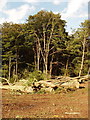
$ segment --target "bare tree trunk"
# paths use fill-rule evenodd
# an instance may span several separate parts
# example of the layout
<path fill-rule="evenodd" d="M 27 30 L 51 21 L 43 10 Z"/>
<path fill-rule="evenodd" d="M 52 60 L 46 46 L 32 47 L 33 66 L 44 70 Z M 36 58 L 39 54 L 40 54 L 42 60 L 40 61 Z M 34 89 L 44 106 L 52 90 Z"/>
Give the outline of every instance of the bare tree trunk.
<path fill-rule="evenodd" d="M 69 59 L 68 57 L 66 64 L 66 66 L 64 76 L 67 76 L 68 74 L 68 63 Z"/>
<path fill-rule="evenodd" d="M 11 74 L 11 57 L 9 57 L 9 75 L 8 79 L 10 82 Z"/>
<path fill-rule="evenodd" d="M 48 69 L 48 56 L 46 54 L 45 63 L 45 72 L 47 75 Z"/>
<path fill-rule="evenodd" d="M 53 56 L 52 57 L 50 64 L 50 77 L 52 74 L 52 68 Z"/>
<path fill-rule="evenodd" d="M 35 68 L 34 66 L 35 70 L 37 70 L 37 65 L 36 56 L 36 52 L 34 47 L 36 46 L 33 47 L 34 55 L 34 62 Z"/>
<path fill-rule="evenodd" d="M 84 63 L 85 51 L 85 46 L 86 38 L 84 36 L 83 47 L 83 51 L 82 58 L 81 65 L 79 73 L 79 78 L 81 75 Z"/>
<path fill-rule="evenodd" d="M 51 43 L 47 43 L 46 45 L 45 56 L 45 72 L 47 75 L 48 71 L 48 61 L 49 49 L 49 44 Z"/>
<path fill-rule="evenodd" d="M 16 68 L 15 73 L 16 77 L 15 78 L 15 83 L 18 79 L 18 53 L 16 48 Z"/>
<path fill-rule="evenodd" d="M 37 57 L 37 69 L 39 72 L 39 61 L 40 55 L 38 50 Z"/>
<path fill-rule="evenodd" d="M 88 76 L 90 76 L 90 66 L 88 69 Z"/>
<path fill-rule="evenodd" d="M 44 51 L 45 53 L 46 43 L 45 34 L 46 30 L 45 32 L 45 26 L 43 24 L 43 33 L 44 45 Z"/>
<path fill-rule="evenodd" d="M 34 57 L 35 69 L 36 71 L 37 67 L 36 57 L 36 53 L 34 53 Z"/>
<path fill-rule="evenodd" d="M 43 58 L 44 62 L 43 67 L 43 73 L 47 73 L 45 71 L 46 65 L 45 67 L 46 62 L 45 64 L 45 59 L 46 47 L 46 43 L 45 34 L 46 30 L 45 32 L 45 26 L 43 24 L 43 41 L 44 39 L 43 46 L 44 47 Z"/>
<path fill-rule="evenodd" d="M 18 73 L 18 62 L 16 57 L 16 76 Z"/>
<path fill-rule="evenodd" d="M 39 42 L 37 40 L 37 46 L 36 44 L 37 52 L 37 69 L 39 72 L 40 60 L 40 51 Z"/>

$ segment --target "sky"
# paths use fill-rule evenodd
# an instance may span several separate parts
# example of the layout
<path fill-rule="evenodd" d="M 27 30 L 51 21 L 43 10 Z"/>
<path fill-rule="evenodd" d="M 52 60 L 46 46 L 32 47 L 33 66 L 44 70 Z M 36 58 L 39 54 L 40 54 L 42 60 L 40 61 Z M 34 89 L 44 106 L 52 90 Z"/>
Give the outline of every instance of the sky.
<path fill-rule="evenodd" d="M 60 13 L 61 15 L 61 19 L 65 20 L 67 22 L 66 25 L 66 31 L 70 33 L 68 34 L 71 34 L 73 30 L 79 28 L 82 21 L 83 23 L 87 18 L 88 20 L 88 4 L 89 0 L 0 0 L 0 24 L 4 23 L 5 22 L 21 23 L 25 23 L 28 18 L 29 15 L 33 15 L 36 14 L 41 10 L 45 10 L 54 12 L 55 14 Z"/>

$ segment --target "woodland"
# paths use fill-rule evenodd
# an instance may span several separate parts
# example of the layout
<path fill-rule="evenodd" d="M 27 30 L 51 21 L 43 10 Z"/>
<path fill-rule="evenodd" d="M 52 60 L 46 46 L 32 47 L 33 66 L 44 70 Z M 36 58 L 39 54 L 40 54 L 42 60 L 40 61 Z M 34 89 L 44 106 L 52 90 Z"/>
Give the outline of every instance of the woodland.
<path fill-rule="evenodd" d="M 2 51 L 2 56 L 1 54 L 2 60 L 2 77 L 7 79 L 9 83 L 13 83 L 18 81 L 23 78 L 24 79 L 28 79 L 31 81 L 42 80 L 49 77 L 58 76 L 71 76 L 69 77 L 83 76 L 89 74 L 90 70 L 90 37 L 89 39 L 90 33 L 90 20 L 86 20 L 82 23 L 81 23 L 79 28 L 76 29 L 70 36 L 66 30 L 66 21 L 61 19 L 61 15 L 59 14 L 54 14 L 51 10 L 50 12 L 41 10 L 43 11 L 39 11 L 36 15 L 31 15 L 27 18 L 26 22 L 22 24 L 18 24 L 10 22 L 10 23 L 6 22 L 0 25 L 0 47 L 1 45 L 0 51 Z"/>

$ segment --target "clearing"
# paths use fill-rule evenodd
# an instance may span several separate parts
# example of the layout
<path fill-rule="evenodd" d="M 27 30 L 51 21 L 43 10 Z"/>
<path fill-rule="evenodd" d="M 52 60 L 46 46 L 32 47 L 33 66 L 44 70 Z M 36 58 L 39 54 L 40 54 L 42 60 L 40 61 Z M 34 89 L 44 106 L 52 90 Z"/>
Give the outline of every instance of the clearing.
<path fill-rule="evenodd" d="M 88 82 L 85 83 L 85 88 L 79 89 L 78 89 L 75 91 L 71 91 L 67 93 L 56 93 L 58 94 L 53 93 L 41 94 L 29 94 L 23 93 L 25 94 L 20 94 L 18 91 L 17 93 L 15 92 L 10 90 L 2 89 L 2 102 L 3 104 L 2 113 L 3 111 L 2 116 L 4 118 L 88 118 Z"/>

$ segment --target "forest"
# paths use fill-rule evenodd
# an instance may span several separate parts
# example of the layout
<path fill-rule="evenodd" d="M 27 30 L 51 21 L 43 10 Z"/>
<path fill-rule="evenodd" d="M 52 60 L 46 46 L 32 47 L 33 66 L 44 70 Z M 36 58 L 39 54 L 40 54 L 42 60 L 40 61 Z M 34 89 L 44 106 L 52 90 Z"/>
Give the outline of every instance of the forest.
<path fill-rule="evenodd" d="M 72 77 L 81 76 L 89 74 L 90 70 L 90 20 L 86 20 L 82 23 L 81 23 L 79 28 L 76 29 L 70 36 L 66 30 L 66 21 L 61 19 L 61 15 L 59 14 L 54 14 L 51 10 L 50 12 L 41 10 L 38 13 L 34 15 L 30 15 L 27 19 L 25 23 L 21 24 L 10 23 L 6 22 L 0 25 L 0 46 L 3 46 L 0 49 L 2 52 L 2 56 L 1 54 L 2 60 L 2 77 L 6 78 L 11 83 L 19 81 L 21 78 L 28 79 L 33 78 L 35 81 L 34 77 L 35 75 L 38 80 L 44 79 L 46 77 L 51 76 L 49 77 L 56 76 L 68 76 Z"/>

